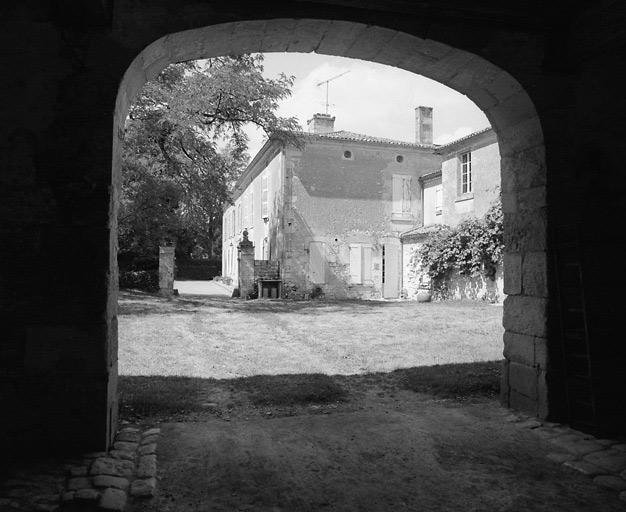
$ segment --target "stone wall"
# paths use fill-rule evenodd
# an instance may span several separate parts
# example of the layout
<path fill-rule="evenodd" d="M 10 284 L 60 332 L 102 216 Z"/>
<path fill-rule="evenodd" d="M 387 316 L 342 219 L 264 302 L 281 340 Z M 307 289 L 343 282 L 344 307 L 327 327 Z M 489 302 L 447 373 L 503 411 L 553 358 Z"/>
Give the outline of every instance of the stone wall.
<path fill-rule="evenodd" d="M 626 74 L 626 39 L 620 23 L 626 7 L 622 2 L 571 5 L 547 4 L 538 9 L 510 0 L 498 3 L 497 8 L 476 0 L 455 11 L 440 2 L 318 2 L 273 3 L 241 1 L 226 8 L 219 2 L 118 0 L 109 10 L 110 2 L 49 2 L 36 0 L 3 4 L 0 31 L 5 50 L 0 57 L 4 76 L 1 86 L 0 167 L 0 244 L 1 385 L 0 452 L 15 449 L 78 450 L 106 448 L 117 425 L 117 304 L 116 232 L 124 122 L 128 107 L 140 88 L 171 62 L 242 52 L 268 51 L 317 52 L 376 61 L 420 73 L 464 93 L 485 112 L 499 138 L 506 244 L 504 321 L 507 351 L 502 402 L 543 418 L 567 420 L 560 353 L 560 323 L 550 232 L 553 226 L 573 222 L 579 225 L 587 296 L 585 303 L 590 343 L 601 357 L 596 366 L 601 422 L 624 418 L 609 406 L 624 402 L 624 355 L 620 306 L 625 277 L 611 272 L 624 252 L 623 171 L 623 123 L 626 107 L 621 78 Z"/>

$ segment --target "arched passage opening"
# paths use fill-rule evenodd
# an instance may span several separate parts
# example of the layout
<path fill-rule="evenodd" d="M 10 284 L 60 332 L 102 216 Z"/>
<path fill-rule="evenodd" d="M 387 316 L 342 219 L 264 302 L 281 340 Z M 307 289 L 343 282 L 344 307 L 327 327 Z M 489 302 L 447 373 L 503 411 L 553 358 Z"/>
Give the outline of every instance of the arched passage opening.
<path fill-rule="evenodd" d="M 121 150 L 125 119 L 131 102 L 143 85 L 171 63 L 230 54 L 257 52 L 311 52 L 350 57 L 387 64 L 426 76 L 464 94 L 485 112 L 497 135 L 501 154 L 502 196 L 505 219 L 505 292 L 508 296 L 504 306 L 505 348 L 506 363 L 502 386 L 503 404 L 546 419 L 550 412 L 548 392 L 547 290 L 548 272 L 545 151 L 539 117 L 527 93 L 509 73 L 478 56 L 429 39 L 423 39 L 397 31 L 369 25 L 334 21 L 278 19 L 274 20 L 231 23 L 171 34 L 152 43 L 133 62 L 125 74 L 117 98 L 114 121 L 113 166 L 113 190 L 120 190 Z M 114 431 L 115 411 L 115 396 L 108 394 L 109 432 Z M 111 226 L 115 226 L 115 202 L 118 194 L 114 194 Z M 109 379 L 116 382 L 116 366 L 112 364 Z M 110 287 L 111 300 L 115 300 L 115 286 Z M 116 353 L 110 344 L 108 354 Z"/>

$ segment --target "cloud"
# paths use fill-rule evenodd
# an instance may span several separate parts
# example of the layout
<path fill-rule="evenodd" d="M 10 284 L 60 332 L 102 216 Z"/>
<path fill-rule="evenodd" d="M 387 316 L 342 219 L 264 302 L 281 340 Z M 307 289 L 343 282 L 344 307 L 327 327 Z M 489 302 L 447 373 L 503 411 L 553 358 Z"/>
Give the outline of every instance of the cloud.
<path fill-rule="evenodd" d="M 325 111 L 326 85 L 320 83 L 348 71 L 350 72 L 328 82 L 329 114 L 336 116 L 335 129 L 349 131 L 410 142 L 414 140 L 415 126 L 415 108 L 420 105 L 434 107 L 434 138 L 437 143 L 444 143 L 477 131 L 489 125 L 485 115 L 465 96 L 428 78 L 396 68 L 364 61 L 314 54 L 265 54 L 265 75 L 274 77 L 281 72 L 296 76 L 292 96 L 281 103 L 279 114 L 287 117 L 296 116 L 303 128 L 314 113 Z M 251 154 L 255 154 L 260 147 L 260 136 L 249 135 L 256 145 L 251 144 Z"/>
<path fill-rule="evenodd" d="M 434 139 L 434 143 L 441 145 L 460 139 L 479 130 L 469 126 L 461 126 L 452 133 L 444 133 L 440 135 Z"/>

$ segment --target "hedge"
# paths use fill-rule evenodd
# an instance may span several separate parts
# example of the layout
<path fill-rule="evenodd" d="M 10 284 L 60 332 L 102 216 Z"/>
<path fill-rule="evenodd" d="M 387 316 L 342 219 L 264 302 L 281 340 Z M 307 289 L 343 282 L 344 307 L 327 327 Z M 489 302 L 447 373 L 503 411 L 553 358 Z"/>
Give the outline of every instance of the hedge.
<path fill-rule="evenodd" d="M 176 260 L 176 279 L 201 280 L 211 280 L 215 277 L 221 275 L 222 260 Z"/>
<path fill-rule="evenodd" d="M 153 270 L 149 271 L 120 271 L 119 276 L 119 287 L 123 289 L 133 289 L 151 292 L 159 291 L 159 279 L 158 270 Z"/>

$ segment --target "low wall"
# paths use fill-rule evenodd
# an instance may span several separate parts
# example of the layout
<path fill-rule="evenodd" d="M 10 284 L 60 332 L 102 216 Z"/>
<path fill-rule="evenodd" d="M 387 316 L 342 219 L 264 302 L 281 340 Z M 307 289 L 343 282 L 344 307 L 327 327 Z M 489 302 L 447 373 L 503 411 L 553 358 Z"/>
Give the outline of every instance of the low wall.
<path fill-rule="evenodd" d="M 447 300 L 459 300 L 463 299 L 474 300 L 484 300 L 490 302 L 502 303 L 506 297 L 503 292 L 503 268 L 500 264 L 496 270 L 495 281 L 482 275 L 474 277 L 468 277 L 460 275 L 456 270 L 448 281 L 446 280 L 445 292 L 440 298 Z"/>
<path fill-rule="evenodd" d="M 503 266 L 498 264 L 494 281 L 482 275 L 474 277 L 466 277 L 461 275 L 456 270 L 445 284 L 445 293 L 441 295 L 435 295 L 435 298 L 441 298 L 445 300 L 485 300 L 491 302 L 501 303 L 505 300 L 503 277 Z M 416 300 L 419 289 L 430 287 L 430 279 L 424 271 L 411 264 L 411 260 L 419 244 L 403 244 L 403 297 L 409 300 Z"/>

